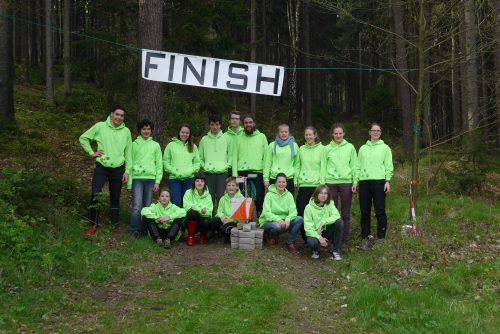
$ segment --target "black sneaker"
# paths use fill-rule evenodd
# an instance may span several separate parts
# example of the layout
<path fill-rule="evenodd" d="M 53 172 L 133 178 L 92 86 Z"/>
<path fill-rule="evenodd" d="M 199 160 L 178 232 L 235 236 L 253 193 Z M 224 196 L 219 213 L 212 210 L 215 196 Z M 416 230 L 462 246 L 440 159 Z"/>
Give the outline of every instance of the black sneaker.
<path fill-rule="evenodd" d="M 171 243 L 170 239 L 166 239 L 164 242 L 163 248 L 164 247 L 166 249 L 171 249 Z"/>

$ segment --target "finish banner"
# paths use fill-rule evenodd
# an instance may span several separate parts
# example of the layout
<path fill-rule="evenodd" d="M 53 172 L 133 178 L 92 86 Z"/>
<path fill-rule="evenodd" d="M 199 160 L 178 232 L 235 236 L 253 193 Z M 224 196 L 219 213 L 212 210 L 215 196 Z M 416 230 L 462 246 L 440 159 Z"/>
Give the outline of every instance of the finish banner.
<path fill-rule="evenodd" d="M 280 96 L 282 91 L 285 67 L 228 60 L 197 56 L 149 50 L 142 50 L 142 78 L 148 80 L 218 89 L 228 90 L 241 92 L 276 96 Z"/>

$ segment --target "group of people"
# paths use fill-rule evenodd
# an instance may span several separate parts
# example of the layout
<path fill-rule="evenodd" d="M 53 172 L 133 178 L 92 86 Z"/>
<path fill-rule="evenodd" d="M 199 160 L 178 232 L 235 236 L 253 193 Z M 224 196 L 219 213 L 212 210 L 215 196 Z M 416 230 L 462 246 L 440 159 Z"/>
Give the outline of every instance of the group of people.
<path fill-rule="evenodd" d="M 229 240 L 231 230 L 237 223 L 231 216 L 231 198 L 243 198 L 236 176 L 248 177 L 247 195 L 253 198 L 260 226 L 264 229 L 266 245 L 275 245 L 281 233 L 289 232 L 285 248 L 292 253 L 297 253 L 296 239 L 300 234 L 311 250 L 313 258 L 319 258 L 319 246 L 330 246 L 331 259 L 340 260 L 341 244 L 348 242 L 350 227 L 350 215 L 353 193 L 359 192 L 361 215 L 361 249 L 368 250 L 372 245 L 368 238 L 370 234 L 372 201 L 378 222 L 376 245 L 384 242 L 387 225 L 385 202 L 393 172 L 391 149 L 381 139 L 381 126 L 372 122 L 369 131 L 369 139 L 358 151 L 344 138 L 345 130 L 342 124 L 333 124 L 331 143 L 322 146 L 316 128 L 309 126 L 304 129 L 305 144 L 299 147 L 286 124 L 280 124 L 275 140 L 269 143 L 266 136 L 256 128 L 255 118 L 249 115 L 242 117 L 238 111 L 231 112 L 227 132 L 222 132 L 220 115 L 209 115 L 209 130 L 198 145 L 194 144 L 189 124 L 182 124 L 162 154 L 160 145 L 151 138 L 153 123 L 146 119 L 138 123 L 138 137 L 132 142 L 130 130 L 123 123 L 125 112 L 123 107 L 114 107 L 106 121 L 97 123 L 80 136 L 80 142 L 85 151 L 96 160 L 92 181 L 92 196 L 90 215 L 92 226 L 84 232 L 88 235 L 94 235 L 99 227 L 97 198 L 107 180 L 110 193 L 110 216 L 115 235 L 119 235 L 119 201 L 123 182 L 132 191 L 131 234 L 137 237 L 149 233 L 158 244 L 168 249 L 174 240 L 179 240 L 185 233 L 187 245 L 192 246 L 198 232 L 200 245 L 206 243 L 208 231 L 216 231 Z M 159 189 L 165 171 L 168 176 L 168 189 Z M 157 204 L 151 204 L 154 191 L 160 193 Z M 92 149 L 92 142 L 97 142 L 97 150 Z"/>

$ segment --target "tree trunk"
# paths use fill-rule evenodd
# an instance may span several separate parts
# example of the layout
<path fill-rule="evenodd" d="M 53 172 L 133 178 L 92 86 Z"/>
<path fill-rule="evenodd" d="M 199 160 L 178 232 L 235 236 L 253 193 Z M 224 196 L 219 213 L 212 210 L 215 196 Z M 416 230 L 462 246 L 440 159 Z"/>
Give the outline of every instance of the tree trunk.
<path fill-rule="evenodd" d="M 37 5 L 37 0 L 30 0 L 30 15 L 31 21 L 35 23 L 30 25 L 31 32 L 30 37 L 30 67 L 38 67 L 39 59 L 39 44 L 40 42 L 38 38 L 38 30 L 40 29 L 38 24 Z"/>
<path fill-rule="evenodd" d="M 290 64 L 292 68 L 289 73 L 289 98 L 290 102 L 289 117 L 289 122 L 292 127 L 296 126 L 298 122 L 301 118 L 299 114 L 300 110 L 298 109 L 297 92 L 297 69 L 296 69 L 298 62 L 298 48 L 300 40 L 300 5 L 302 0 L 287 0 L 287 11 L 288 27 L 291 44 L 291 62 Z"/>
<path fill-rule="evenodd" d="M 497 0 L 491 0 L 492 4 L 495 11 L 497 13 L 495 23 L 496 21 L 496 26 L 494 30 L 497 37 L 495 50 L 494 51 L 495 77 L 495 101 L 496 127 L 496 141 L 497 147 L 500 147 L 500 43 L 498 40 L 498 36 L 500 36 L 500 2 Z"/>
<path fill-rule="evenodd" d="M 475 14 L 475 7 L 474 0 L 465 0 L 465 25 L 466 47 L 466 60 L 467 82 L 467 107 L 466 111 L 468 124 L 468 129 L 470 130 L 476 127 L 478 122 L 478 91 L 477 76 L 478 72 L 477 53 L 477 30 Z"/>
<path fill-rule="evenodd" d="M 410 90 L 407 84 L 409 78 L 408 73 L 404 70 L 398 72 L 401 77 L 397 82 L 402 114 L 403 141 L 405 156 L 408 161 L 411 157 L 412 145 L 412 116 Z M 403 22 L 402 5 L 400 0 L 392 0 L 392 7 L 395 33 L 402 37 L 395 37 L 396 53 L 396 60 L 395 58 L 396 66 L 400 69 L 408 69 L 408 63 L 406 58 L 405 41 L 401 38 L 405 36 Z"/>
<path fill-rule="evenodd" d="M 163 109 L 163 100 L 162 87 L 161 83 L 144 79 L 140 76 L 138 86 L 139 118 L 147 118 L 153 123 L 154 127 L 152 134 L 154 139 L 162 145 L 163 141 L 164 114 Z M 139 44 L 141 48 L 155 50 L 162 50 L 163 23 L 163 0 L 139 0 Z"/>
<path fill-rule="evenodd" d="M 52 25 L 52 0 L 45 0 L 45 15 L 46 19 L 45 24 L 45 47 L 46 83 L 46 101 L 48 106 L 53 106 L 54 104 L 53 75 L 53 68 L 52 45 L 53 36 Z"/>
<path fill-rule="evenodd" d="M 70 59 L 70 10 L 71 12 L 70 5 L 70 0 L 64 0 L 63 17 L 63 25 L 64 47 L 64 91 L 66 96 L 70 96 L 72 92 L 71 82 Z"/>
<path fill-rule="evenodd" d="M 13 40 L 12 31 L 13 22 L 9 17 L 12 13 L 10 2 L 9 0 L 0 0 L 0 130 L 4 130 L 9 127 L 13 126 L 15 123 L 15 119 L 13 97 L 13 87 L 14 75 L 13 70 L 14 66 L 13 61 Z"/>
<path fill-rule="evenodd" d="M 459 83 L 459 68 L 457 65 L 456 57 L 457 53 L 457 41 L 456 36 L 453 31 L 453 29 L 449 29 L 451 30 L 451 74 L 451 90 L 452 122 L 452 136 L 453 136 L 461 131 L 461 113 L 460 106 Z M 456 140 L 453 141 L 456 142 Z"/>
<path fill-rule="evenodd" d="M 310 0 L 304 0 L 304 18 L 303 16 L 304 27 L 303 34 L 304 32 L 304 64 L 306 68 L 304 75 L 304 79 L 303 102 L 304 100 L 303 108 L 303 112 L 305 124 L 308 126 L 312 124 L 311 103 L 311 73 L 310 66 L 311 68 L 310 55 L 310 15 L 309 11 L 310 7 Z"/>
<path fill-rule="evenodd" d="M 256 22 L 257 0 L 251 0 L 250 6 L 251 4 L 250 12 L 251 16 L 250 25 L 250 29 L 251 57 L 251 62 L 256 62 L 256 51 L 257 31 Z M 256 98 L 256 94 L 251 94 L 250 99 L 251 97 L 251 113 L 254 118 L 256 115 L 256 105 L 257 103 Z"/>

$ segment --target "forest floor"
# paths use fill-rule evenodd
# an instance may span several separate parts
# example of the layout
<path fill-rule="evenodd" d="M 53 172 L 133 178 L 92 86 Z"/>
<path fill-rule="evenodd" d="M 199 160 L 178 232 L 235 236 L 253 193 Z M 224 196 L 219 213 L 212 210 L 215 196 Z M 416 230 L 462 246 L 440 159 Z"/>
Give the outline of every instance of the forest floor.
<path fill-rule="evenodd" d="M 114 238 L 108 225 L 103 227 L 95 237 L 83 237 L 92 163 L 79 147 L 77 139 L 80 133 L 102 117 L 95 111 L 63 112 L 63 101 L 53 110 L 42 110 L 43 88 L 36 86 L 17 86 L 16 95 L 18 130 L 0 139 L 0 221 L 0 333 L 497 333 L 499 325 L 500 231 L 500 210 L 497 197 L 472 197 L 440 192 L 421 197 L 418 211 L 422 237 L 418 239 L 401 236 L 401 226 L 407 223 L 408 199 L 404 171 L 398 168 L 388 200 L 389 225 L 386 245 L 368 252 L 359 250 L 359 213 L 357 197 L 353 202 L 351 237 L 342 261 L 333 262 L 323 250 L 320 260 L 311 260 L 309 250 L 303 248 L 296 257 L 284 251 L 283 244 L 254 251 L 233 250 L 214 239 L 204 246 L 187 247 L 184 243 L 175 243 L 168 252 L 146 239 L 134 240 L 127 235 L 129 193 L 125 192 L 122 204 L 122 237 Z M 42 218 L 21 205 L 24 200 L 48 214 Z M 51 187 L 68 188 L 77 194 L 54 194 Z M 38 184 L 46 174 L 53 181 Z M 85 102 L 96 98 L 92 94 L 84 96 Z M 39 187 L 49 187 L 47 193 L 41 193 Z"/>

